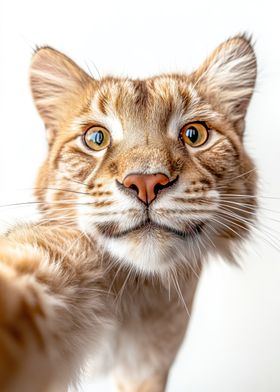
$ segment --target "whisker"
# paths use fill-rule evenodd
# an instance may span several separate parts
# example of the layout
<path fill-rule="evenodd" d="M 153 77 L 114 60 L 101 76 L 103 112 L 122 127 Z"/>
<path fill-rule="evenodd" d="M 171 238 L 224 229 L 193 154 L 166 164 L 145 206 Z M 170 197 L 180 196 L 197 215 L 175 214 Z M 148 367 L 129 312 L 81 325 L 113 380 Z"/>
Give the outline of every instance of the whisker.
<path fill-rule="evenodd" d="M 110 293 L 115 282 L 119 273 L 123 267 L 124 266 L 120 263 L 119 262 L 119 267 L 118 267 L 116 272 L 113 278 L 108 291 Z"/>
<path fill-rule="evenodd" d="M 246 209 L 241 208 L 236 206 L 237 205 L 232 205 L 232 203 L 223 202 L 219 204 L 222 206 L 227 207 L 236 211 L 239 211 L 253 216 L 256 217 L 260 216 L 260 214 L 262 212 L 256 211 L 249 211 Z M 264 219 L 270 220 L 275 222 L 280 223 L 280 220 L 278 220 L 274 218 L 264 215 L 261 216 Z M 234 204 L 236 204 L 235 202 Z M 242 204 L 241 205 L 242 207 Z"/>
<path fill-rule="evenodd" d="M 30 189 L 35 190 L 51 190 L 64 192 L 76 194 L 80 194 L 84 195 L 91 196 L 91 194 L 87 192 L 83 192 L 77 191 L 72 190 L 63 188 L 49 187 L 35 187 Z"/>
<path fill-rule="evenodd" d="M 122 286 L 115 299 L 115 302 L 121 301 L 122 296 L 124 292 L 125 288 L 133 270 L 132 268 L 129 268 L 129 270 Z"/>
<path fill-rule="evenodd" d="M 225 227 L 236 235 L 243 241 L 244 241 L 244 238 L 236 231 L 232 228 L 226 224 L 218 220 L 213 217 L 210 219 L 214 221 L 220 225 L 221 225 Z M 228 220 L 225 218 L 224 218 L 225 220 L 230 222 L 231 224 L 232 222 Z"/>
<path fill-rule="evenodd" d="M 251 234 L 252 234 L 251 231 L 252 230 L 254 230 L 255 234 L 259 235 L 260 238 L 264 240 L 273 247 L 277 250 L 280 251 L 280 248 L 279 248 L 277 243 L 274 242 L 276 237 L 274 237 L 274 235 L 270 233 L 264 233 L 269 237 L 267 238 L 261 236 L 261 235 L 265 234 L 256 227 L 252 226 L 252 227 L 250 231 L 247 227 L 244 227 L 237 223 L 223 216 L 222 219 L 223 219 L 231 224 L 232 224 L 240 228 L 241 228 Z M 226 215 L 232 218 L 237 219 L 237 217 L 232 217 L 231 215 L 227 214 L 223 211 L 222 210 L 221 214 Z M 222 224 L 224 223 L 220 222 L 218 223 Z M 240 235 L 236 232 L 239 236 L 240 238 Z M 276 239 L 277 241 L 279 240 L 277 239 Z"/>
<path fill-rule="evenodd" d="M 253 223 L 251 219 L 247 217 L 241 216 L 235 212 L 227 208 L 219 207 L 221 208 L 219 209 L 228 214 L 235 219 L 239 220 L 240 222 L 244 221 L 251 225 Z M 262 227 L 263 227 L 271 231 L 271 230 L 275 231 L 275 232 L 280 234 L 278 231 L 267 226 L 263 223 L 262 222 Z M 257 218 L 258 217 L 254 216 L 253 220 L 257 220 Z M 229 208 L 233 208 L 231 205 Z M 267 219 L 271 219 L 273 218 L 269 218 Z M 278 222 L 280 221 L 275 221 Z"/>
<path fill-rule="evenodd" d="M 196 267 L 198 267 L 198 262 L 197 258 L 195 254 L 193 241 L 190 241 L 190 246 L 194 261 L 195 261 Z M 191 263 L 188 264 L 191 266 Z M 199 248 L 199 244 L 197 244 L 198 246 Z"/>
<path fill-rule="evenodd" d="M 225 183 L 223 184 L 227 185 L 231 182 L 235 180 L 243 177 L 252 173 L 252 172 L 256 172 L 257 168 L 255 168 L 257 167 L 253 168 L 246 172 L 236 176 L 225 179 L 227 180 L 223 182 Z M 219 186 L 215 187 L 215 189 L 219 189 L 223 187 L 224 186 Z"/>
<path fill-rule="evenodd" d="M 208 235 L 206 231 L 204 231 L 204 234 L 207 238 L 213 247 L 213 248 L 217 249 L 216 246 Z M 205 249 L 206 251 L 206 248 Z"/>
<path fill-rule="evenodd" d="M 171 273 L 170 275 L 173 282 L 174 286 L 179 298 L 181 301 L 185 309 L 188 316 L 189 317 L 190 317 L 190 313 L 188 309 L 187 305 L 182 294 L 182 292 L 176 276 L 175 277 L 175 272 L 172 268 L 170 271 Z"/>
<path fill-rule="evenodd" d="M 232 197 L 249 198 L 256 199 L 260 198 L 265 199 L 280 200 L 280 197 L 273 196 L 267 195 L 257 194 L 257 195 L 239 194 L 231 194 L 223 193 L 225 194 L 220 193 L 219 195 L 221 196 Z"/>
<path fill-rule="evenodd" d="M 74 205 L 72 206 L 79 205 L 93 205 L 98 204 L 102 202 L 106 202 L 109 200 L 103 200 L 96 202 L 77 202 L 72 200 L 74 199 L 70 199 L 66 200 L 60 200 L 51 202 L 43 201 L 44 202 L 38 201 L 33 201 L 14 203 L 0 205 L 0 208 L 7 208 L 11 207 L 35 205 L 43 206 L 67 204 Z"/>
<path fill-rule="evenodd" d="M 75 183 L 81 185 L 85 186 L 86 187 L 90 187 L 89 185 L 83 182 L 82 182 L 68 178 L 69 177 L 63 177 L 63 181 L 64 180 Z"/>

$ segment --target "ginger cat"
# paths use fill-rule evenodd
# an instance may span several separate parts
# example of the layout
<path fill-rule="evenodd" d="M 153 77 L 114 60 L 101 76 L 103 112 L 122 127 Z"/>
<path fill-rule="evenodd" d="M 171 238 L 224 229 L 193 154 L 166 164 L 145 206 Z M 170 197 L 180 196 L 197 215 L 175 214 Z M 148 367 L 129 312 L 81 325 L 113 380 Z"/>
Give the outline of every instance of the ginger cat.
<path fill-rule="evenodd" d="M 63 54 L 49 47 L 39 48 L 34 55 L 31 66 L 30 81 L 35 104 L 46 126 L 49 146 L 47 159 L 39 171 L 35 192 L 42 214 L 38 223 L 17 226 L 0 238 L 0 391 L 5 392 L 29 392 L 66 391 L 69 385 L 76 383 L 89 358 L 103 371 L 113 371 L 118 392 L 164 392 L 169 371 L 185 333 L 202 264 L 210 253 L 232 255 L 234 249 L 248 234 L 256 204 L 254 196 L 256 179 L 254 166 L 243 147 L 244 118 L 254 89 L 256 74 L 256 59 L 250 40 L 244 36 L 237 36 L 226 41 L 217 48 L 198 70 L 189 75 L 179 74 L 166 74 L 143 80 L 135 80 L 110 77 L 95 81 Z"/>

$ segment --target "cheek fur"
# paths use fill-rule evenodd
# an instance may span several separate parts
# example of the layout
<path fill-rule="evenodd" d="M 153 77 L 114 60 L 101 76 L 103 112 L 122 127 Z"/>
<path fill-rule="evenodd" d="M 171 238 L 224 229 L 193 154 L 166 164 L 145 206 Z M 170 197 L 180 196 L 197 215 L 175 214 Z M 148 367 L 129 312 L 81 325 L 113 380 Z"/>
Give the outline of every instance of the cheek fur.
<path fill-rule="evenodd" d="M 199 162 L 214 178 L 219 179 L 226 177 L 232 176 L 238 169 L 240 162 L 239 155 L 236 150 L 231 143 L 227 140 L 223 140 L 215 145 L 210 149 L 202 152 L 197 155 L 197 158 Z"/>

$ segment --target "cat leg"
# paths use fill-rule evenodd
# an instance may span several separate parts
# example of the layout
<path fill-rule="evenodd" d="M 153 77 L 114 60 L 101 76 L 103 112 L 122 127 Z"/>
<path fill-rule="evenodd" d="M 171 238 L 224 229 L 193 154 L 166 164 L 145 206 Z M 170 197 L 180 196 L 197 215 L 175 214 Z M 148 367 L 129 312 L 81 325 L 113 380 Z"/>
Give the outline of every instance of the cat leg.
<path fill-rule="evenodd" d="M 28 391 L 33 390 L 47 392 L 51 383 L 52 378 L 55 379 L 55 373 L 50 362 L 56 362 L 55 354 L 47 346 L 55 343 L 55 331 L 50 324 L 52 323 L 52 317 L 55 317 L 56 309 L 52 304 L 54 301 L 32 278 L 24 276 L 22 277 L 17 276 L 14 270 L 6 266 L 3 262 L 8 257 L 1 252 L 0 277 L 0 391 Z"/>
<path fill-rule="evenodd" d="M 93 347 L 99 332 L 103 326 L 106 304 L 102 302 L 105 295 L 101 296 L 102 287 L 100 273 L 95 266 L 93 256 L 90 263 L 83 258 L 89 245 L 78 241 L 80 234 L 57 230 L 25 228 L 0 239 L 0 392 L 36 392 L 63 391 L 68 383 L 78 378 L 80 367 L 83 363 L 86 355 Z M 75 249 L 74 243 L 83 247 Z"/>
<path fill-rule="evenodd" d="M 116 383 L 119 392 L 165 392 L 169 370 L 173 363 L 179 348 L 184 338 L 188 324 L 199 275 L 190 273 L 186 279 L 178 280 L 178 287 L 166 290 L 161 286 L 157 287 L 155 283 L 146 284 L 135 296 L 131 307 L 120 327 L 118 338 L 118 352 L 117 363 L 114 373 L 116 379 Z M 177 290 L 181 292 L 181 296 L 178 295 Z"/>

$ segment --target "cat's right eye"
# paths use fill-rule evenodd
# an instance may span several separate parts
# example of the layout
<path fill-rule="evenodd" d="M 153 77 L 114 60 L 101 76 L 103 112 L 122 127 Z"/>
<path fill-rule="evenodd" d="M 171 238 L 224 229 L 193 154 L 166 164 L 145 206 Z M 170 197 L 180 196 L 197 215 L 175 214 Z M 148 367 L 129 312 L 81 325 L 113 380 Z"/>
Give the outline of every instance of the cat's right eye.
<path fill-rule="evenodd" d="M 106 148 L 110 145 L 111 139 L 109 131 L 107 129 L 100 126 L 94 126 L 90 128 L 89 128 L 84 135 L 84 141 L 88 148 L 92 149 L 90 150 L 98 151 L 102 150 Z"/>
<path fill-rule="evenodd" d="M 206 143 L 207 140 L 209 135 L 208 128 L 205 123 L 197 122 L 193 122 L 195 123 L 190 123 L 186 125 L 182 128 L 180 133 L 180 137 L 184 143 L 192 147 L 199 147 Z"/>

